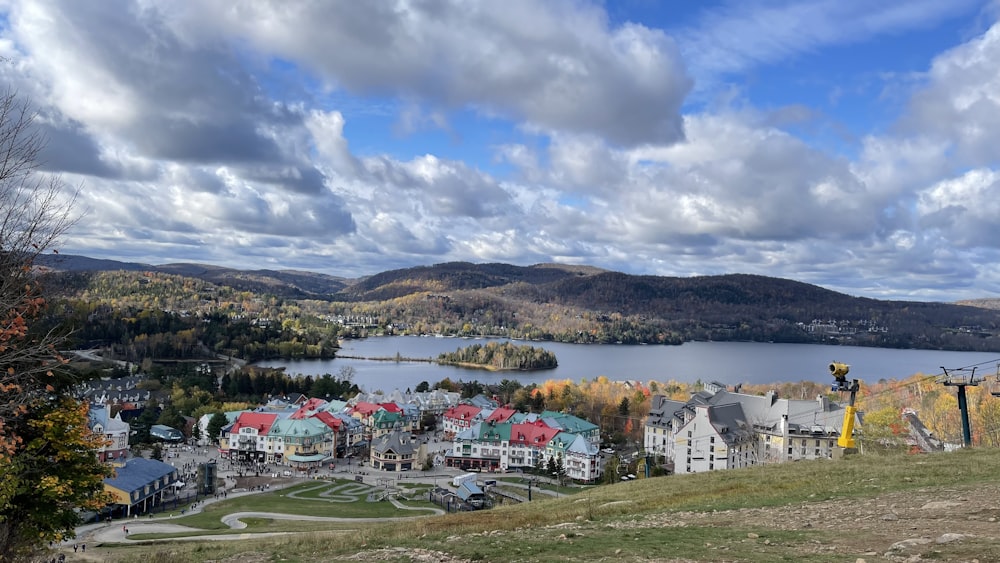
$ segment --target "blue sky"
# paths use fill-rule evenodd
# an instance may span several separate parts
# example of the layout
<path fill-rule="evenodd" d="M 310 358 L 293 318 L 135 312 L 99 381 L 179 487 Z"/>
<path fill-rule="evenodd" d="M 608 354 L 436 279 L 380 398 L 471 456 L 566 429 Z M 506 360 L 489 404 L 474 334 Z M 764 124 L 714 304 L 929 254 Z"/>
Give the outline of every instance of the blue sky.
<path fill-rule="evenodd" d="M 686 2 L 556 0 L 488 2 L 441 0 L 376 2 L 142 1 L 7 0 L 1 4 L 0 51 L 3 78 L 39 111 L 37 123 L 49 139 L 42 170 L 77 188 L 82 219 L 64 240 L 61 252 L 148 263 L 199 262 L 243 268 L 305 269 L 349 277 L 448 261 L 586 264 L 630 273 L 674 276 L 749 273 L 796 279 L 847 293 L 879 298 L 946 301 L 996 296 L 1000 289 L 998 258 L 1000 99 L 998 4 L 985 0 L 785 0 Z"/>

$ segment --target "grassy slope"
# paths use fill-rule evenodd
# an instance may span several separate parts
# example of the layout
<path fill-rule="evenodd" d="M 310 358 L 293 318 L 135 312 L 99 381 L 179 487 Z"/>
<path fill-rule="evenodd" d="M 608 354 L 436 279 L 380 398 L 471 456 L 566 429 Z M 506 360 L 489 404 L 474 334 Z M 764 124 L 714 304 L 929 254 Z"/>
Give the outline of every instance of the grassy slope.
<path fill-rule="evenodd" d="M 634 561 L 670 558 L 701 561 L 845 561 L 863 555 L 827 552 L 803 546 L 833 545 L 841 534 L 834 529 L 775 530 L 738 517 L 726 525 L 682 524 L 696 513 L 801 505 L 806 513 L 810 504 L 842 499 L 850 506 L 873 506 L 881 496 L 910 492 L 928 494 L 940 489 L 942 498 L 955 497 L 956 491 L 968 496 L 983 488 L 995 491 L 1000 483 L 1000 450 L 969 450 L 931 455 L 888 457 L 856 456 L 840 461 L 799 462 L 767 467 L 633 481 L 589 490 L 568 497 L 499 508 L 489 511 L 423 518 L 405 523 L 358 525 L 356 533 L 324 532 L 236 542 L 179 543 L 149 547 L 112 547 L 107 560 L 135 560 L 139 557 L 165 562 L 220 560 L 338 561 L 362 552 L 388 548 L 429 550 L 448 555 L 437 560 L 524 561 Z M 718 546 L 734 546 L 738 551 L 718 552 Z M 747 537 L 768 538 L 747 544 Z M 659 523 L 652 526 L 635 525 L 644 521 Z M 400 556 L 389 561 L 411 561 Z"/>

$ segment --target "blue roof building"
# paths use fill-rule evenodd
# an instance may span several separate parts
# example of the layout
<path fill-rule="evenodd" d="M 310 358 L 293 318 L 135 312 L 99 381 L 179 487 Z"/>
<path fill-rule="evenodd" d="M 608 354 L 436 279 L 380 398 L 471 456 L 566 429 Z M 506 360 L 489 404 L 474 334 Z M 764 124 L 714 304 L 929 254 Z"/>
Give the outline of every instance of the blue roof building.
<path fill-rule="evenodd" d="M 171 465 L 157 460 L 141 458 L 134 458 L 127 461 L 124 465 L 115 468 L 115 476 L 104 480 L 105 491 L 111 493 L 115 498 L 115 504 L 124 507 L 126 516 L 145 511 L 152 506 L 162 502 L 163 494 L 171 485 L 179 480 L 179 474 L 177 469 Z"/>

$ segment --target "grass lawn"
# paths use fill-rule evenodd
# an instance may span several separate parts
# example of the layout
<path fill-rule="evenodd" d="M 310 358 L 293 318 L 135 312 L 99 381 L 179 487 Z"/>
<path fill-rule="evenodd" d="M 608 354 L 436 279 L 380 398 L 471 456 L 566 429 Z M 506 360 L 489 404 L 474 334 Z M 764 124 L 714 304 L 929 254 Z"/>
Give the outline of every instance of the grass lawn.
<path fill-rule="evenodd" d="M 644 479 L 585 489 L 569 489 L 577 494 L 556 499 L 536 495 L 535 502 L 503 506 L 490 510 L 380 523 L 357 522 L 350 532 L 325 522 L 321 532 L 310 523 L 297 521 L 296 528 L 310 533 L 245 539 L 238 542 L 177 542 L 167 545 L 111 547 L 105 560 L 114 562 L 147 559 L 152 563 L 180 563 L 261 555 L 256 561 L 279 560 L 289 562 L 360 560 L 412 561 L 392 550 L 433 552 L 461 560 L 502 562 L 515 561 L 642 561 L 669 558 L 696 561 L 738 561 L 745 562 L 800 561 L 830 563 L 865 558 L 865 551 L 844 551 L 844 545 L 858 546 L 872 539 L 882 520 L 855 527 L 849 536 L 836 527 L 779 528 L 743 516 L 744 511 L 795 509 L 796 513 L 813 514 L 811 506 L 827 502 L 846 507 L 839 522 L 860 522 L 855 515 L 864 510 L 877 517 L 882 510 L 871 510 L 883 495 L 920 495 L 935 500 L 961 500 L 996 493 L 1000 483 L 1000 450 L 971 449 L 955 452 L 916 456 L 855 456 L 847 459 L 790 463 L 754 468 Z M 307 514 L 342 515 L 346 508 L 369 517 L 378 513 L 384 503 L 338 503 L 297 501 L 287 508 L 288 499 L 271 493 L 222 502 L 228 512 L 247 510 L 291 512 L 295 506 L 307 505 Z M 929 548 L 938 560 L 1000 560 L 1000 546 L 984 534 Z M 261 519 L 252 523 L 255 531 L 282 531 L 283 523 Z M 973 522 L 963 515 L 949 525 L 961 532 Z M 976 516 L 981 524 L 1000 515 L 990 507 Z M 725 520 L 699 520 L 697 515 L 725 515 Z M 866 545 L 889 546 L 879 540 Z M 818 515 L 820 524 L 831 514 Z"/>
<path fill-rule="evenodd" d="M 345 518 L 387 518 L 414 517 L 431 514 L 437 506 L 425 500 L 401 501 L 407 507 L 429 509 L 425 511 L 411 510 L 401 510 L 388 501 L 367 502 L 368 492 L 376 491 L 376 487 L 362 486 L 354 481 L 336 480 L 331 482 L 321 481 L 312 481 L 298 484 L 278 490 L 232 498 L 204 505 L 201 512 L 170 519 L 170 523 L 206 530 L 218 530 L 227 532 L 231 529 L 220 520 L 224 515 L 240 512 L 267 512 L 313 516 Z M 342 487 L 356 493 L 352 502 L 334 501 L 318 496 L 324 490 L 334 490 Z M 266 531 L 286 531 L 284 521 L 276 520 L 270 526 L 279 528 Z M 300 494 L 308 496 L 296 498 L 289 495 Z M 330 529 L 330 523 L 325 523 L 324 529 Z M 294 530 L 301 530 L 301 527 L 290 527 Z M 246 532 L 259 530 L 240 530 Z"/>

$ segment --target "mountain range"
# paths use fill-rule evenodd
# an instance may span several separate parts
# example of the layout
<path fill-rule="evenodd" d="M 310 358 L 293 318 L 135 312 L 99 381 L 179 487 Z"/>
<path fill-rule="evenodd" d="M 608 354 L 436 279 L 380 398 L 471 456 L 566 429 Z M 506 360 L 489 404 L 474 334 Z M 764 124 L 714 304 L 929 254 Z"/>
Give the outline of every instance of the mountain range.
<path fill-rule="evenodd" d="M 545 264 L 526 266 L 456 262 L 394 270 L 354 279 L 304 271 L 280 270 L 244 270 L 192 263 L 153 265 L 68 255 L 41 255 L 35 265 L 49 272 L 143 271 L 195 278 L 209 283 L 290 299 L 327 301 L 347 304 L 382 303 L 397 321 L 405 316 L 405 323 L 438 324 L 438 330 L 458 330 L 456 326 L 489 322 L 496 326 L 515 327 L 530 324 L 535 333 L 520 332 L 519 336 L 569 341 L 680 342 L 693 339 L 828 342 L 878 346 L 1000 351 L 1000 313 L 993 299 L 952 303 L 880 300 L 851 296 L 806 283 L 757 275 L 734 274 L 685 278 L 626 274 L 592 267 Z"/>

